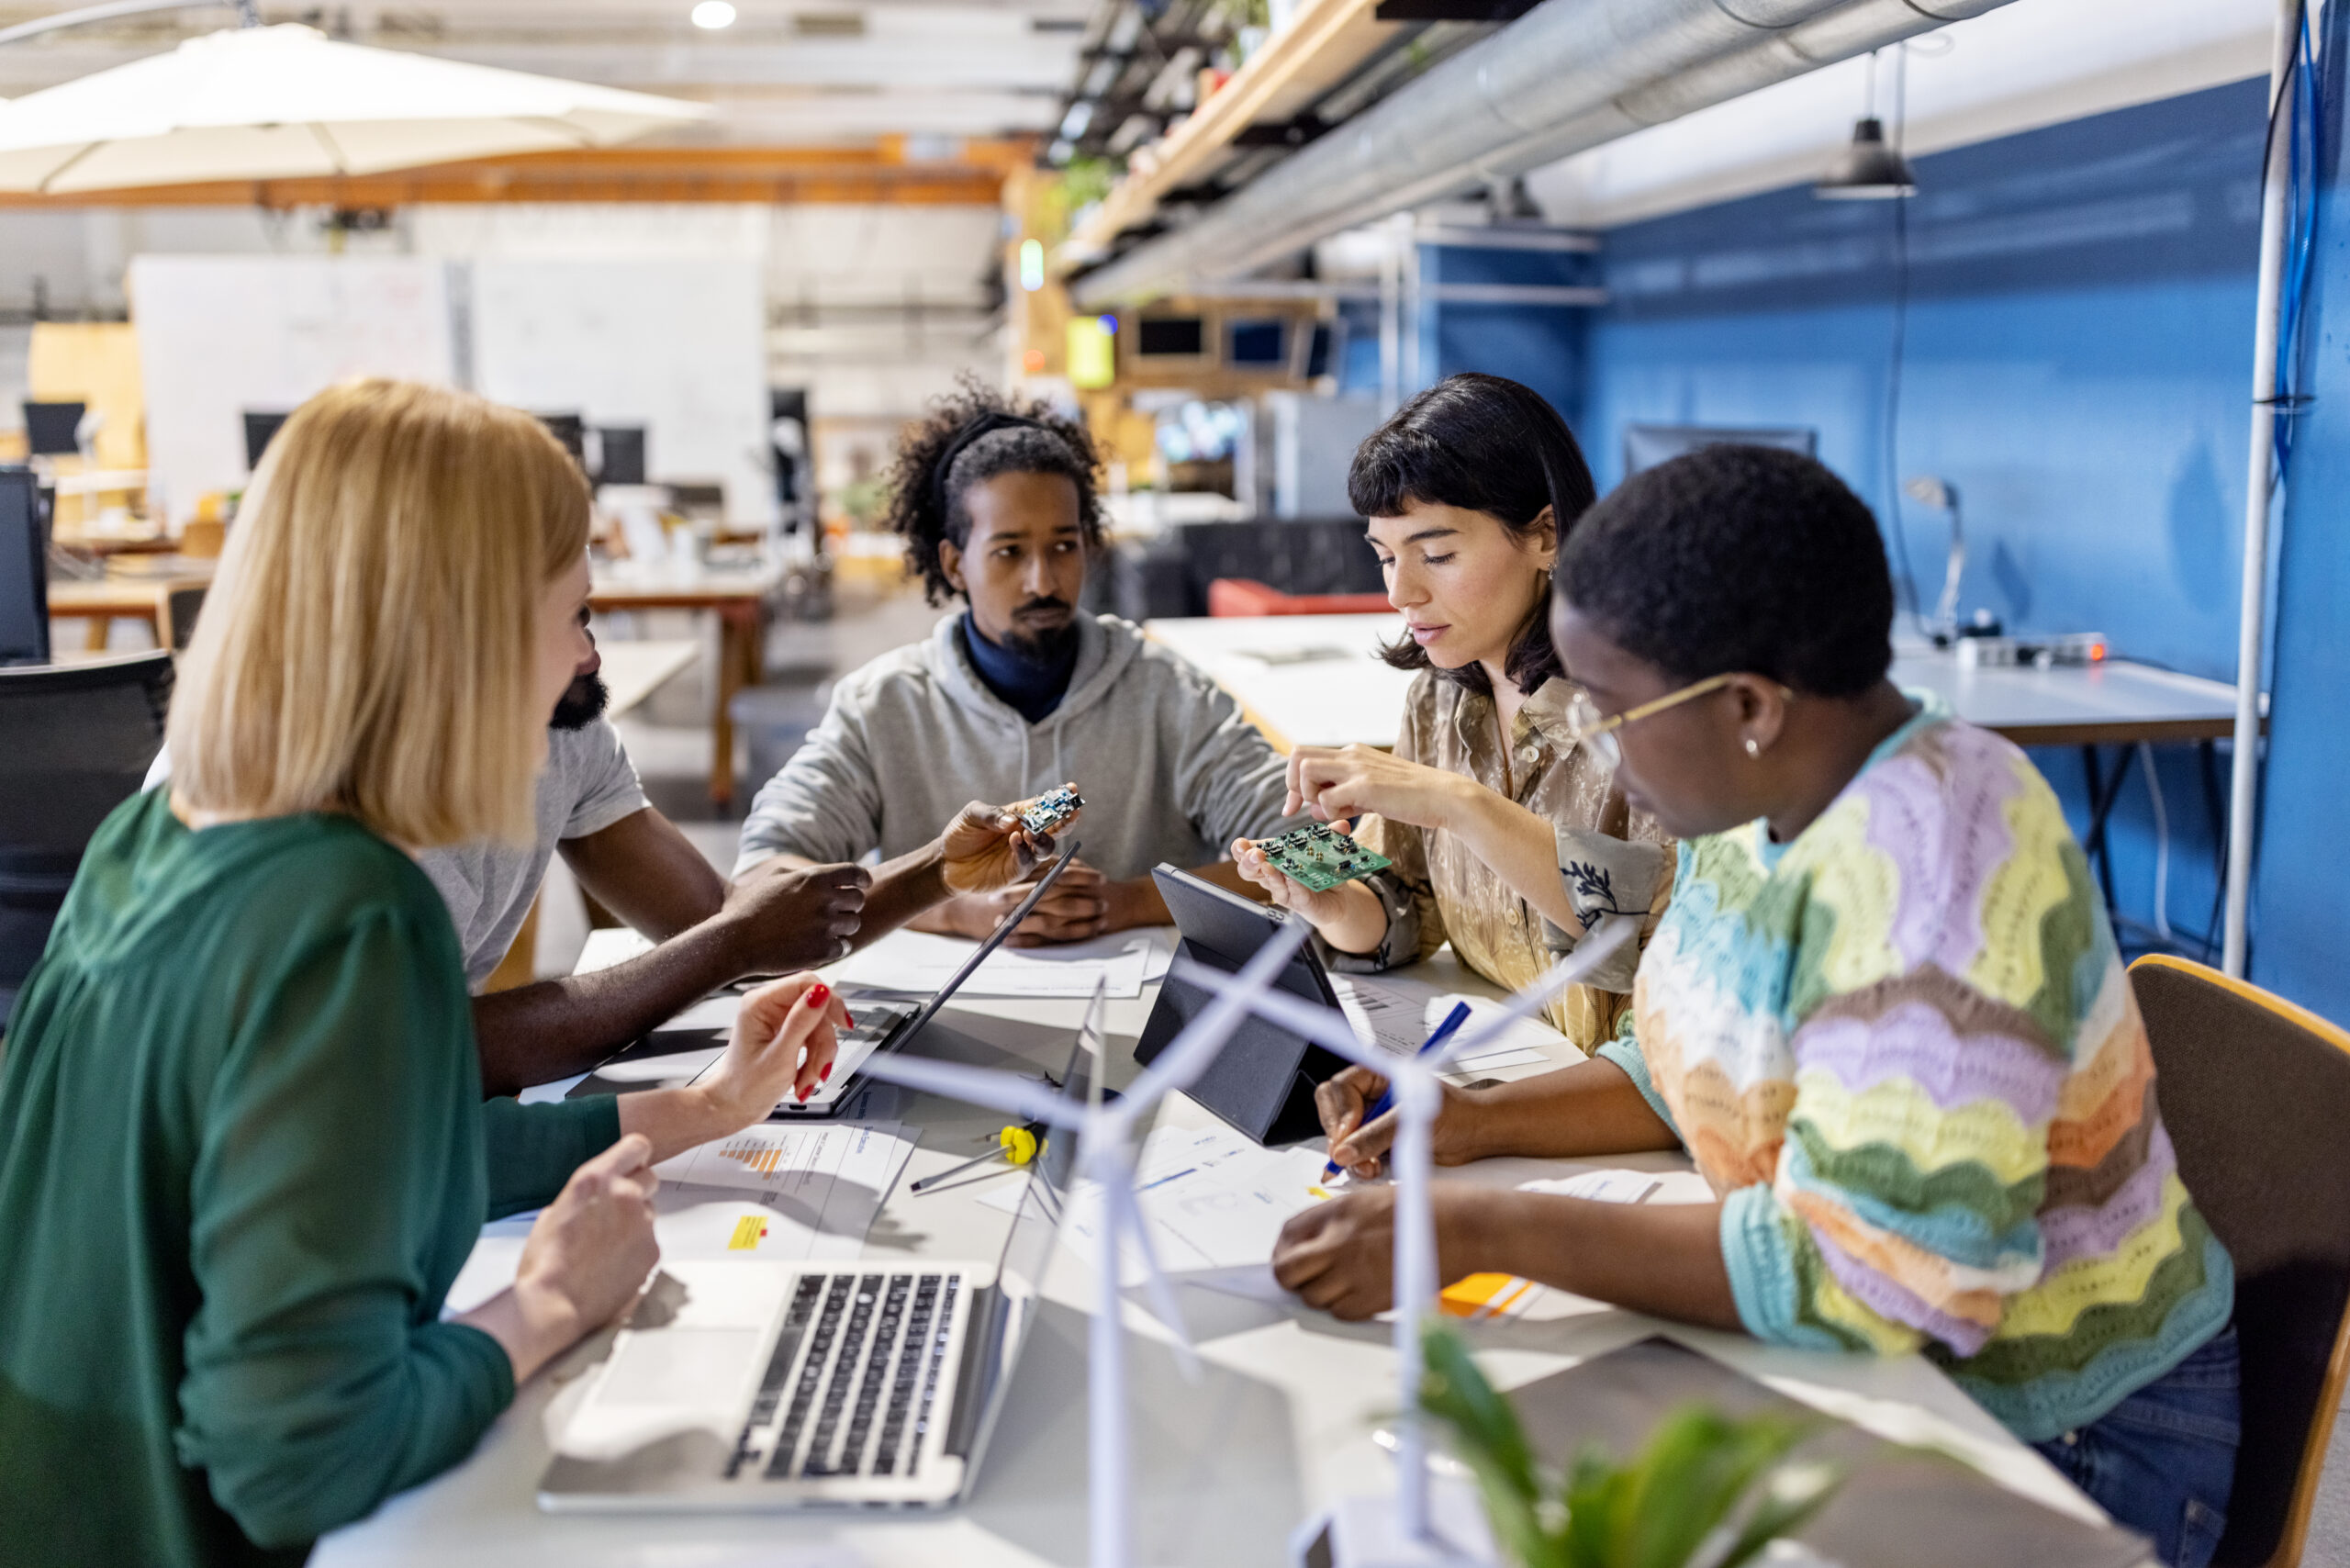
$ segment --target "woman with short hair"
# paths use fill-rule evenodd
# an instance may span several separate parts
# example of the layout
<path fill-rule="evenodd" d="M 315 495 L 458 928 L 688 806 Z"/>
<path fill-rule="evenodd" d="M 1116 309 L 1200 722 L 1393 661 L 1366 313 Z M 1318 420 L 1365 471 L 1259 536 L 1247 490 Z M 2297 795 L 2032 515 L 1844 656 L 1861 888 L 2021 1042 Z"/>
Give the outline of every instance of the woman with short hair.
<path fill-rule="evenodd" d="M 1446 1092 L 1433 1140 L 1440 1162 L 1684 1148 L 1716 1192 L 1715 1204 L 1628 1206 L 1454 1182 L 1434 1189 L 1442 1275 L 1511 1272 L 1603 1301 L 1804 1349 L 1893 1355 L 1917 1350 L 2173 1564 L 2202 1568 L 2222 1533 L 2238 1446 L 2238 1357 L 2232 1260 L 2184 1188 L 2157 1105 L 2150 1047 L 2101 900 L 2056 797 L 2020 749 L 1889 681 L 1894 590 L 1875 519 L 1833 474 L 1806 456 L 1728 445 L 1676 459 L 1630 479 L 1583 520 L 1561 566 L 1550 625 L 1586 697 L 1572 718 L 1577 735 L 1681 843 L 1673 901 L 1640 964 L 1632 1015 L 1597 1058 L 1493 1089 Z M 1393 1196 L 1378 1189 L 1345 1195 L 1291 1222 L 1275 1253 L 1281 1283 L 1349 1318 L 1388 1305 Z M 1349 1157 L 1376 1156 L 1393 1136 L 1392 1114 L 1361 1129 L 1352 1084 L 1324 1119 Z"/>
<path fill-rule="evenodd" d="M 1362 843 L 1394 863 L 1371 878 L 1316 892 L 1280 872 L 1250 840 L 1233 846 L 1241 872 L 1315 925 L 1330 968 L 1365 972 L 1416 963 L 1448 943 L 1471 969 L 1511 990 L 1528 985 L 1580 938 L 1585 918 L 1606 912 L 1648 915 L 1669 884 L 1670 840 L 1649 815 L 1630 810 L 1606 773 L 1576 751 L 1563 720 L 1576 688 L 1560 666 L 1544 615 L 1557 548 L 1595 498 L 1593 480 L 1571 430 L 1539 393 L 1499 376 L 1461 373 L 1416 396 L 1360 445 L 1349 471 L 1349 499 L 1363 517 L 1407 635 L 1382 654 L 1391 666 L 1416 671 L 1394 749 L 1300 747 L 1289 757 L 1290 812 L 1305 806 L 1325 822 L 1365 816 L 1354 830 Z M 1550 1020 L 1585 1051 L 1611 1035 L 1627 1001 L 1637 949 L 1629 948 L 1550 1004 Z M 1570 897 L 1559 871 L 1579 868 L 1578 897 Z"/>
<path fill-rule="evenodd" d="M 0 1071 L 0 1531 L 11 1559 L 47 1563 L 214 1564 L 300 1561 L 315 1538 L 462 1460 L 525 1377 L 630 1303 L 654 1264 L 651 1164 L 754 1122 L 829 1075 L 845 1012 L 813 975 L 781 980 L 747 996 L 724 1057 L 691 1088 L 532 1106 L 483 1099 L 464 970 L 447 908 L 411 851 L 497 835 L 528 843 L 549 717 L 583 655 L 589 496 L 578 469 L 533 418 L 461 393 L 382 381 L 338 386 L 307 402 L 272 442 L 183 665 L 169 728 L 174 778 L 118 808 L 92 839 L 45 953 L 17 998 Z M 486 1217 L 542 1207 L 509 1289 L 449 1320 L 442 1303 Z M 990 886 L 1020 873 L 1016 823 L 987 810 L 957 825 Z"/>

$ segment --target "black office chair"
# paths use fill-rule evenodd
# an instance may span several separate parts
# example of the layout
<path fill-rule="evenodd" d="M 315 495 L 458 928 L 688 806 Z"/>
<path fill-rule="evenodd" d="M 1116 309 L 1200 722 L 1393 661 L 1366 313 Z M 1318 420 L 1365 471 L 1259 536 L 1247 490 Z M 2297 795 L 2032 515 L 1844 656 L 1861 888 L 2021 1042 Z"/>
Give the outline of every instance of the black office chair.
<path fill-rule="evenodd" d="M 38 960 L 92 835 L 107 814 L 138 790 L 161 745 L 173 672 L 173 655 L 166 649 L 84 663 L 0 668 L 0 1021 L 4 1021 L 24 980 Z"/>

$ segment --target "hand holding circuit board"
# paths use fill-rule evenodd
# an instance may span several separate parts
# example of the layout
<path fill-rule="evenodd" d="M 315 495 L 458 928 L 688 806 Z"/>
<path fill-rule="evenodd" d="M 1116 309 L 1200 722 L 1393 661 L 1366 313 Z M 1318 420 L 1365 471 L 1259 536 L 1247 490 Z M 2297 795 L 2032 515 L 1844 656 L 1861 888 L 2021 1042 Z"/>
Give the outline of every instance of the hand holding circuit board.
<path fill-rule="evenodd" d="M 1358 844 L 1347 831 L 1326 823 L 1314 823 L 1277 836 L 1252 842 L 1271 866 L 1311 891 L 1321 892 L 1371 875 L 1392 865 L 1389 859 Z"/>

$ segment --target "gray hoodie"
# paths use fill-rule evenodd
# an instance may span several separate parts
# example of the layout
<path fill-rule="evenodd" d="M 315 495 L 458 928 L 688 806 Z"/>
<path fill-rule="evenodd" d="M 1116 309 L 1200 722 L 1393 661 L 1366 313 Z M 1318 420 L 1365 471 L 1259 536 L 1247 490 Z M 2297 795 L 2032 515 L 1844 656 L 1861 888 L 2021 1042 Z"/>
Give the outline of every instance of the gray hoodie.
<path fill-rule="evenodd" d="M 889 653 L 839 680 L 827 714 L 778 774 L 761 789 L 744 825 L 737 872 L 781 852 L 821 862 L 853 861 L 876 849 L 885 861 L 923 846 L 968 801 L 1012 802 L 1073 780 L 1086 802 L 1076 833 L 1084 860 L 1115 880 L 1144 875 L 1160 860 L 1187 867 L 1225 858 L 1232 838 L 1281 831 L 1285 763 L 1225 692 L 1173 653 L 1144 640 L 1136 625 L 1113 616 L 1076 618 L 1080 644 L 1066 696 L 1053 711 L 1033 726 L 984 686 L 962 648 L 952 614 L 924 641 Z"/>

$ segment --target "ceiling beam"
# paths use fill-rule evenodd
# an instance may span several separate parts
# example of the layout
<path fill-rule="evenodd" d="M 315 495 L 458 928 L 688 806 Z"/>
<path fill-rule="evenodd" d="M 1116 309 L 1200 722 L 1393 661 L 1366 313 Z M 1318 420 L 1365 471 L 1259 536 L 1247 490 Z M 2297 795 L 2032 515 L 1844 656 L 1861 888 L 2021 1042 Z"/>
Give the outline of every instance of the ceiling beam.
<path fill-rule="evenodd" d="M 218 206 L 386 207 L 428 203 L 611 203 L 615 202 L 907 205 L 994 205 L 1007 170 L 1034 157 L 1034 144 L 1019 138 L 964 141 L 955 162 L 922 162 L 908 157 L 908 139 L 897 136 L 871 148 L 810 148 L 602 149 L 470 161 L 377 174 L 172 185 L 57 196 L 0 194 L 0 208 Z"/>

